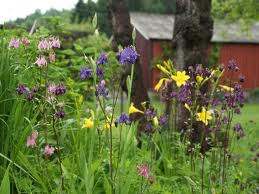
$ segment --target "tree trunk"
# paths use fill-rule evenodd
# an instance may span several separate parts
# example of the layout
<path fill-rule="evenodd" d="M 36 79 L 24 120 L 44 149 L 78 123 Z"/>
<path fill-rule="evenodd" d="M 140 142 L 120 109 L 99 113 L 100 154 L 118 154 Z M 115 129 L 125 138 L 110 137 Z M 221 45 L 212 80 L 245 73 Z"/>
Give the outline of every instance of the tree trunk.
<path fill-rule="evenodd" d="M 173 39 L 173 45 L 176 50 L 176 63 L 179 69 L 188 70 L 188 67 L 193 65 L 200 64 L 206 65 L 208 61 L 208 48 L 211 38 L 213 34 L 213 20 L 211 14 L 211 0 L 176 0 L 176 13 L 174 26 Z M 186 120 L 188 112 L 185 108 L 181 106 L 178 111 L 177 125 L 179 131 L 185 128 L 184 123 Z"/>
<path fill-rule="evenodd" d="M 118 51 L 118 46 L 120 45 L 123 47 L 129 46 L 133 44 L 132 37 L 132 33 L 133 29 L 130 23 L 130 17 L 128 9 L 124 0 L 109 0 L 109 15 L 112 25 L 113 38 L 112 43 L 112 47 L 114 51 Z M 142 70 L 138 59 L 134 69 L 134 77 L 132 85 L 131 102 L 133 102 L 136 107 L 140 109 L 144 109 L 141 105 L 142 102 L 149 102 L 149 96 L 148 98 L 147 88 L 144 87 L 142 76 Z M 123 91 L 127 93 L 126 81 L 127 77 L 131 72 L 131 67 L 127 65 L 121 76 L 121 87 Z M 144 127 L 143 115 L 139 114 L 134 114 L 130 116 L 134 120 L 140 120 L 140 124 L 138 129 L 139 133 Z"/>

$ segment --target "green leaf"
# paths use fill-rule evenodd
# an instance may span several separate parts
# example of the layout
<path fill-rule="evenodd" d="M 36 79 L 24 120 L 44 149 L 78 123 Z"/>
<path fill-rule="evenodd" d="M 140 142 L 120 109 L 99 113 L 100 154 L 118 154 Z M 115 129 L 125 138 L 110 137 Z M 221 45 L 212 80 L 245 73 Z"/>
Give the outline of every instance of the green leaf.
<path fill-rule="evenodd" d="M 95 12 L 95 14 L 92 21 L 92 25 L 95 30 L 97 27 L 97 14 Z"/>
<path fill-rule="evenodd" d="M 136 36 L 136 30 L 137 29 L 133 28 L 132 35 L 132 39 L 134 44 L 135 44 Z"/>
<path fill-rule="evenodd" d="M 9 166 L 5 172 L 4 176 L 1 183 L 0 190 L 0 194 L 10 194 L 10 187 L 9 172 Z"/>
<path fill-rule="evenodd" d="M 84 48 L 80 45 L 75 43 L 74 46 L 77 51 L 81 52 L 83 49 Z"/>

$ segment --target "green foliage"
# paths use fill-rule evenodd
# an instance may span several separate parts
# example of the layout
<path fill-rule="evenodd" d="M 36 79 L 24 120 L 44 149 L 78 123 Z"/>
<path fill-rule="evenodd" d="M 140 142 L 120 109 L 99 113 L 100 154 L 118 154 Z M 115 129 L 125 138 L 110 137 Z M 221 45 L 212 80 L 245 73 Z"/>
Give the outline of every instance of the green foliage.
<path fill-rule="evenodd" d="M 60 11 L 53 9 L 51 9 L 42 14 L 40 10 L 37 10 L 33 13 L 24 18 L 19 18 L 16 20 L 12 22 L 7 22 L 6 26 L 10 26 L 17 25 L 28 30 L 30 30 L 33 25 L 34 22 L 37 21 L 37 26 L 41 26 L 42 25 L 41 22 L 45 23 L 44 22 L 45 18 L 61 18 L 64 23 L 68 23 L 70 20 L 71 15 L 71 11 L 66 10 Z M 52 26 L 48 26 L 51 27 L 55 27 L 54 25 Z"/>
<path fill-rule="evenodd" d="M 10 194 L 10 188 L 9 173 L 9 167 L 8 167 L 5 173 L 2 182 L 1 180 L 0 189 L 0 193 L 6 194 Z"/>
<path fill-rule="evenodd" d="M 254 21 L 259 20 L 259 16 L 258 12 L 259 2 L 256 0 L 213 0 L 212 3 L 212 12 L 213 16 L 217 19 L 224 20 L 232 22 L 237 22 L 235 21 L 244 20 L 244 24 L 253 22 Z"/>
<path fill-rule="evenodd" d="M 82 0 L 79 0 L 76 5 L 75 8 L 72 13 L 71 21 L 73 22 L 80 23 L 90 18 L 94 18 L 93 17 L 96 11 L 96 4 L 92 0 L 88 0 L 86 3 Z"/>
<path fill-rule="evenodd" d="M 209 61 L 208 62 L 211 68 L 211 66 L 216 66 L 216 65 L 219 61 L 219 57 L 221 45 L 218 43 L 213 43 L 211 46 L 209 57 Z"/>

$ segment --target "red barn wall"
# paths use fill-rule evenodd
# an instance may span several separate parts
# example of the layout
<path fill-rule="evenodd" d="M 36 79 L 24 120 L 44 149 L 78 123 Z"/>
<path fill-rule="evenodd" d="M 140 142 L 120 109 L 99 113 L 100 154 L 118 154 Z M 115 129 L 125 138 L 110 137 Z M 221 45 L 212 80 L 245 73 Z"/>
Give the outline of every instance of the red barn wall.
<path fill-rule="evenodd" d="M 224 65 L 226 67 L 230 59 L 235 59 L 240 70 L 239 72 L 235 73 L 233 77 L 237 80 L 241 74 L 245 76 L 246 80 L 243 85 L 245 89 L 253 89 L 259 87 L 259 44 L 239 43 L 240 44 L 232 43 L 222 43 L 220 50 L 219 57 L 219 63 Z M 137 50 L 140 55 L 140 59 L 143 75 L 145 87 L 153 89 L 156 84 L 160 78 L 160 74 L 157 69 L 152 67 L 152 60 L 160 56 L 163 50 L 161 43 L 165 41 L 157 40 L 148 40 L 143 37 L 138 31 L 137 33 L 136 42 Z M 231 76 L 227 71 L 225 74 L 225 79 Z"/>
<path fill-rule="evenodd" d="M 238 79 L 239 75 L 241 74 L 245 76 L 245 81 L 243 85 L 245 89 L 252 89 L 258 87 L 259 87 L 259 44 L 252 44 L 244 43 L 240 44 L 228 43 L 223 43 L 220 50 L 219 59 L 219 63 L 224 65 L 226 68 L 229 61 L 229 60 L 234 59 L 240 69 L 240 71 L 231 75 L 230 73 L 226 71 L 225 76 L 225 78 L 228 78 L 232 76 L 236 79 Z"/>
<path fill-rule="evenodd" d="M 155 59 L 161 56 L 161 55 L 163 51 L 163 49 L 161 45 L 162 41 L 156 40 L 152 40 L 152 55 L 153 59 Z M 155 86 L 158 82 L 160 78 L 160 71 L 156 68 L 152 68 L 151 72 L 152 72 L 151 84 L 150 85 L 152 88 L 153 90 Z"/>

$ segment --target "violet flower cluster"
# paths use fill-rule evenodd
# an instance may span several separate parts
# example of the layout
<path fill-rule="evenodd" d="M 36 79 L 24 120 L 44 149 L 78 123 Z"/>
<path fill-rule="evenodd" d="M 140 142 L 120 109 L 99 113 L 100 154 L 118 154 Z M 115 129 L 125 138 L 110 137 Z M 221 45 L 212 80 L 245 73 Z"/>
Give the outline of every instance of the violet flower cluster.
<path fill-rule="evenodd" d="M 133 46 L 129 46 L 125 48 L 120 52 L 118 53 L 117 57 L 119 61 L 122 65 L 128 65 L 135 64 L 138 57 L 138 55 L 134 47 Z"/>
<path fill-rule="evenodd" d="M 18 95 L 22 95 L 26 97 L 25 98 L 29 101 L 32 101 L 34 98 L 38 90 L 39 89 L 35 86 L 30 89 L 30 88 L 23 84 L 19 84 L 16 89 L 16 91 Z"/>

